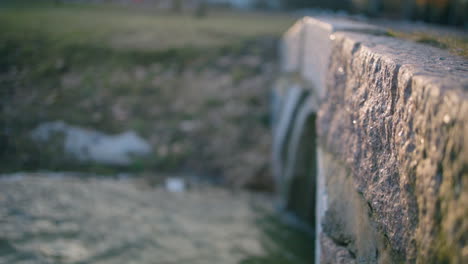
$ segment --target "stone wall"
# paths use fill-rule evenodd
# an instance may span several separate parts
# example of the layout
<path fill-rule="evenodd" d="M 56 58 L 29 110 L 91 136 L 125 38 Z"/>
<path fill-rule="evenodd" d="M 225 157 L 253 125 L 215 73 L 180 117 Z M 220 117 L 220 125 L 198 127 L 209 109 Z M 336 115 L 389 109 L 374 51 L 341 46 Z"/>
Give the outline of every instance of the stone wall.
<path fill-rule="evenodd" d="M 283 62 L 283 73 L 273 90 L 273 169 L 279 193 L 280 205 L 316 226 L 316 263 L 468 263 L 468 134 L 468 61 L 439 49 L 390 37 L 383 30 L 370 25 L 333 18 L 304 18 L 296 23 L 284 36 L 282 52 Z"/>

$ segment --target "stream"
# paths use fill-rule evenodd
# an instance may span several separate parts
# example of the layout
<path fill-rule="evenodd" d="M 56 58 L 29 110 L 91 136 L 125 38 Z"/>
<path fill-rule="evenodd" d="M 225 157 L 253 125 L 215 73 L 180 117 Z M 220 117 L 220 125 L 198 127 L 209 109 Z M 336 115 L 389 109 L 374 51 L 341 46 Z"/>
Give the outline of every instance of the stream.
<path fill-rule="evenodd" d="M 19 173 L 0 176 L 0 264 L 21 263 L 36 263 L 143 264 L 147 263 L 166 264 L 208 264 L 213 263 L 220 264 L 313 263 L 313 238 L 302 229 L 287 224 L 272 208 L 273 198 L 267 195 L 228 189 L 206 184 L 193 185 L 183 192 L 169 192 L 161 185 L 151 186 L 139 180 L 130 178 L 121 179 L 93 176 L 85 177 L 60 173 Z"/>

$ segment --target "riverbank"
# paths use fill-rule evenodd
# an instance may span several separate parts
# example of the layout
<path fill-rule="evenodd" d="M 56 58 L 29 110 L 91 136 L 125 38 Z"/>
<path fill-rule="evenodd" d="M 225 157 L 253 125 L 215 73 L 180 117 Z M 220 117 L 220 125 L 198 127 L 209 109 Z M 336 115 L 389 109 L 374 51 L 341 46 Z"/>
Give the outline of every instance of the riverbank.
<path fill-rule="evenodd" d="M 236 186 L 271 189 L 268 176 L 269 136 L 269 109 L 268 94 L 277 66 L 277 42 L 281 35 L 293 22 L 294 18 L 279 14 L 210 12 L 205 18 L 198 18 L 188 14 L 152 13 L 147 10 L 127 8 L 120 6 L 63 4 L 59 6 L 9 7 L 0 8 L 0 67 L 1 105 L 0 158 L 3 172 L 46 170 L 77 171 L 110 175 L 121 172 L 147 174 L 157 171 L 177 173 L 187 171 L 212 177 Z M 111 166 L 89 162 L 78 162 L 64 152 L 64 144 L 59 134 L 54 142 L 39 145 L 31 140 L 31 132 L 43 123 L 62 121 L 67 125 L 113 135 L 131 131 L 150 143 L 151 155 L 136 159 L 128 166 Z"/>
<path fill-rule="evenodd" d="M 172 193 L 165 189 L 163 185 L 149 185 L 145 180 L 131 178 L 115 179 L 66 173 L 18 173 L 11 175 L 2 175 L 0 181 L 0 263 L 107 263 L 119 264 L 134 263 L 142 264 L 197 263 L 288 264 L 308 264 L 313 257 L 313 239 L 301 230 L 282 223 L 272 208 L 270 196 L 242 191 L 232 191 L 202 183 L 193 185 L 184 192 Z"/>

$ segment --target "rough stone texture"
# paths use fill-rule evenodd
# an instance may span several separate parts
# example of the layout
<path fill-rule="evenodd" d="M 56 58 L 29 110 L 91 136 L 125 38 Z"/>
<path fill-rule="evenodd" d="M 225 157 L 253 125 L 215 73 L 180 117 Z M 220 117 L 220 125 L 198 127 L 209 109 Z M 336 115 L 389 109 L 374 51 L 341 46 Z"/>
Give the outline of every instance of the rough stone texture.
<path fill-rule="evenodd" d="M 383 34 L 382 30 L 374 26 L 358 22 L 341 19 L 328 19 L 325 17 L 319 20 L 311 17 L 305 17 L 297 22 L 293 27 L 285 33 L 282 43 L 282 71 L 293 76 L 296 74 L 300 75 L 301 83 L 307 88 L 315 93 L 317 99 L 323 98 L 325 88 L 325 80 L 331 53 L 332 42 L 334 38 L 333 33 L 340 31 L 363 32 L 370 32 L 374 34 Z M 315 54 L 310 57 L 309 54 Z"/>
<path fill-rule="evenodd" d="M 348 250 L 344 247 L 337 246 L 332 240 L 325 235 L 321 235 L 320 239 L 322 246 L 322 251 L 320 263 L 327 264 L 355 264 L 356 262 L 353 257 Z"/>
<path fill-rule="evenodd" d="M 316 247 L 316 262 L 327 263 L 468 263 L 468 145 L 466 137 L 468 133 L 468 61 L 439 49 L 386 36 L 384 31 L 369 25 L 331 18 L 303 18 L 285 36 L 283 42 L 283 81 L 301 85 L 310 90 L 311 99 L 320 106 L 317 122 L 317 146 Z"/>
<path fill-rule="evenodd" d="M 327 72 L 332 49 L 332 43 L 335 38 L 333 33 L 342 31 L 353 32 L 369 32 L 375 34 L 383 34 L 382 30 L 373 26 L 355 21 L 346 20 L 337 18 L 333 19 L 327 19 L 326 17 L 319 19 L 309 17 L 302 19 L 302 53 L 300 57 L 300 72 L 301 76 L 308 85 L 314 92 L 319 101 L 324 96 Z"/>
<path fill-rule="evenodd" d="M 298 21 L 285 35 L 282 42 L 282 70 L 284 74 L 277 80 L 272 96 L 273 136 L 275 143 L 273 149 L 273 172 L 280 195 L 280 204 L 301 216 L 310 215 L 302 213 L 298 208 L 310 203 L 315 204 L 315 220 L 311 221 L 309 216 L 304 219 L 310 223 L 315 222 L 316 229 L 319 234 L 322 226 L 320 220 L 324 214 L 326 206 L 326 193 L 323 186 L 325 181 L 321 175 L 320 155 L 317 150 L 308 150 L 315 147 L 310 145 L 307 137 L 316 138 L 315 130 L 313 133 L 302 131 L 309 129 L 310 125 L 300 121 L 313 115 L 315 120 L 315 113 L 325 92 L 325 81 L 334 37 L 333 33 L 338 31 L 365 32 L 376 34 L 382 34 L 382 30 L 374 26 L 358 22 L 341 19 L 315 18 L 307 17 Z M 303 108 L 308 112 L 304 117 L 302 111 L 291 112 L 284 102 L 293 102 L 289 95 L 299 88 L 306 92 L 308 102 L 297 108 Z M 309 185 L 305 182 L 310 182 L 318 186 L 316 194 L 311 193 L 304 195 L 304 187 Z M 316 262 L 319 262 L 321 253 L 319 237 L 316 239 Z M 289 123 L 280 122 L 282 116 L 288 116 Z M 295 136 L 303 135 L 304 139 L 297 141 Z M 302 206 L 287 206 L 288 202 Z M 318 197 L 312 201 L 306 201 L 314 196 Z M 310 104 L 309 110 L 305 109 Z"/>
<path fill-rule="evenodd" d="M 324 149 L 342 163 L 342 167 L 349 169 L 355 190 L 369 206 L 370 220 L 376 231 L 390 247 L 390 257 L 391 262 L 444 263 L 462 263 L 468 261 L 468 249 L 466 242 L 468 227 L 467 143 L 465 138 L 467 134 L 468 86 L 468 63 L 464 60 L 437 49 L 391 38 L 351 33 L 337 33 L 333 45 L 327 80 L 327 94 L 320 111 L 318 123 Z M 366 257 L 366 248 L 356 247 L 356 258 Z M 341 237 L 360 235 L 347 233 L 346 229 L 341 228 Z M 337 205 L 328 203 L 330 215 Z M 378 253 L 375 261 L 382 262 Z M 330 192 L 328 184 L 329 196 L 337 195 Z M 335 217 L 343 216 L 337 211 Z"/>

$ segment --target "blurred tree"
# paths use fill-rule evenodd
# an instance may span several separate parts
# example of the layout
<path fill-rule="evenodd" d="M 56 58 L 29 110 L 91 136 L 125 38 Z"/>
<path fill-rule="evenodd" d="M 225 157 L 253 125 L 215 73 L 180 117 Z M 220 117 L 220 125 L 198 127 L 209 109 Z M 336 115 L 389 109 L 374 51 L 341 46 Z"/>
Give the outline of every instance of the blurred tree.
<path fill-rule="evenodd" d="M 347 10 L 352 6 L 350 5 L 352 0 L 282 0 L 282 3 L 283 7 L 291 9 L 306 8 L 317 8 L 332 9 L 336 10 L 341 9 Z"/>
<path fill-rule="evenodd" d="M 195 17 L 200 18 L 205 17 L 207 15 L 207 11 L 208 7 L 206 1 L 204 0 L 200 0 L 197 5 L 196 8 L 195 13 Z"/>
<path fill-rule="evenodd" d="M 369 0 L 368 2 L 367 13 L 374 16 L 378 15 L 381 11 L 382 5 L 382 0 Z"/>
<path fill-rule="evenodd" d="M 363 13 L 373 16 L 375 16 L 379 14 L 382 8 L 382 0 L 352 0 L 352 9 L 354 12 Z"/>
<path fill-rule="evenodd" d="M 428 22 L 458 25 L 463 25 L 468 26 L 468 0 L 412 0 L 407 4 L 408 6 L 405 15 L 406 17 L 417 20 L 422 20 Z"/>
<path fill-rule="evenodd" d="M 402 17 L 408 19 L 412 19 L 414 15 L 414 11 L 416 7 L 416 0 L 405 0 L 407 1 L 403 1 L 401 8 L 402 8 L 401 13 Z"/>
<path fill-rule="evenodd" d="M 468 0 L 455 0 L 450 6 L 448 14 L 448 22 L 449 24 L 458 25 L 465 26 L 463 27 L 468 28 Z"/>
<path fill-rule="evenodd" d="M 255 7 L 253 8 L 260 9 L 268 9 L 269 7 L 269 5 L 268 0 L 255 0 L 253 6 Z"/>
<path fill-rule="evenodd" d="M 182 11 L 182 0 L 172 0 L 172 11 L 176 13 L 181 13 Z"/>

